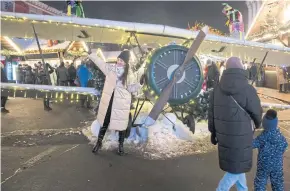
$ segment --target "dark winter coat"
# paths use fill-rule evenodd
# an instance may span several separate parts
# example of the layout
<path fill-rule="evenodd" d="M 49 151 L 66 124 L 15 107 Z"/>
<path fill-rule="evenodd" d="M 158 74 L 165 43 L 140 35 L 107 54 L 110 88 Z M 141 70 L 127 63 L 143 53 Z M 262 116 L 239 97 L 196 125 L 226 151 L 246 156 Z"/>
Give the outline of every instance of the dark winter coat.
<path fill-rule="evenodd" d="M 252 146 L 253 132 L 250 118 L 254 121 L 256 129 L 260 126 L 262 113 L 260 101 L 255 89 L 250 85 L 248 83 L 245 70 L 234 68 L 232 69 L 228 69 L 224 71 L 219 85 L 215 88 L 210 97 L 208 126 L 211 133 L 216 136 L 218 142 L 219 162 L 220 168 L 226 172 L 235 173 L 244 173 L 250 171 L 252 166 Z M 234 101 L 230 96 L 232 96 L 249 115 L 246 114 Z"/>
<path fill-rule="evenodd" d="M 1 68 L 1 82 L 7 83 L 8 81 L 8 79 L 4 68 Z"/>
<path fill-rule="evenodd" d="M 57 73 L 58 81 L 61 82 L 65 82 L 69 80 L 69 76 L 68 69 L 63 66 L 64 67 L 58 67 L 57 69 Z"/>
<path fill-rule="evenodd" d="M 218 82 L 219 78 L 219 74 L 220 76 L 218 68 L 216 65 L 216 64 L 213 63 L 212 65 L 208 66 L 208 70 L 207 75 L 208 81 L 214 81 Z"/>
<path fill-rule="evenodd" d="M 253 64 L 250 69 L 250 74 L 251 80 L 253 80 L 257 78 L 257 75 L 258 69 L 256 64 Z"/>
<path fill-rule="evenodd" d="M 76 69 L 72 64 L 68 69 L 69 76 L 69 80 L 75 80 L 76 78 L 77 73 Z"/>
<path fill-rule="evenodd" d="M 35 82 L 35 76 L 31 69 L 29 71 L 28 69 L 25 73 L 25 83 L 28 84 L 34 84 Z"/>
<path fill-rule="evenodd" d="M 253 142 L 253 148 L 258 148 L 259 153 L 258 154 L 258 164 L 257 162 L 258 169 L 262 169 L 266 172 L 270 172 L 276 169 L 283 169 L 283 153 L 285 152 L 288 145 L 286 139 L 282 134 L 277 127 L 278 121 L 277 117 L 276 119 L 270 120 L 265 117 L 263 119 L 263 126 L 264 130 Z"/>

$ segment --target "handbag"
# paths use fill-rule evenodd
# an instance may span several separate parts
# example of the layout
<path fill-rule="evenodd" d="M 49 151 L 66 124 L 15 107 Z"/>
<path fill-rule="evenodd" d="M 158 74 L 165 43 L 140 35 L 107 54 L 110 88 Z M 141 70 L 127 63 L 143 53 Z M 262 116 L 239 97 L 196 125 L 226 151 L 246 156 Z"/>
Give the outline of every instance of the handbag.
<path fill-rule="evenodd" d="M 246 110 L 245 112 L 245 110 L 234 98 L 230 95 L 231 98 L 239 108 L 243 111 L 244 111 L 244 112 L 250 120 L 251 122 L 252 131 L 254 132 L 255 130 L 255 125 L 252 119 L 248 113 Z"/>

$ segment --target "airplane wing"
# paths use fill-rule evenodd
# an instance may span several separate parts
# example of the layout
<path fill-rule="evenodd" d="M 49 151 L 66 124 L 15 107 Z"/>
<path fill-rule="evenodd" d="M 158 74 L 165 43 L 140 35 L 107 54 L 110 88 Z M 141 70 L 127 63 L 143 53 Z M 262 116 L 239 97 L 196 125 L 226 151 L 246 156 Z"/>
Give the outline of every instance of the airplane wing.
<path fill-rule="evenodd" d="M 140 45 L 153 44 L 163 46 L 173 42 L 177 44 L 182 44 L 187 41 L 196 38 L 198 32 L 162 25 L 115 21 L 97 19 L 62 16 L 55 16 L 28 14 L 5 12 L 1 12 L 1 30 L 2 36 L 30 38 L 34 38 L 32 27 L 33 23 L 40 39 L 51 39 L 71 41 L 78 41 L 123 44 L 124 44 L 132 34 L 136 35 Z M 199 50 L 199 53 L 223 57 L 237 56 L 246 61 L 252 61 L 255 57 L 257 64 L 261 62 L 267 50 L 269 53 L 265 61 L 265 64 L 277 65 L 290 65 L 290 48 L 283 47 L 277 45 L 254 42 L 212 35 L 208 35 Z"/>

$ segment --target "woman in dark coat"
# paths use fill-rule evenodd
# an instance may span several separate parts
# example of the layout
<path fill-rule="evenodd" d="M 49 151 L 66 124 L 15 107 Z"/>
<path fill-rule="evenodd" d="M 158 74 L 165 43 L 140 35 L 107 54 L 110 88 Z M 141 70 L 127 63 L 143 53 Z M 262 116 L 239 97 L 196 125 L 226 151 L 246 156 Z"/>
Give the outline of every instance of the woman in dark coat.
<path fill-rule="evenodd" d="M 246 73 L 240 59 L 236 57 L 232 57 L 227 60 L 226 67 L 220 82 L 214 89 L 210 97 L 208 127 L 211 134 L 211 142 L 214 144 L 218 144 L 219 162 L 220 168 L 227 173 L 221 181 L 217 190 L 229 190 L 235 183 L 239 190 L 247 190 L 245 173 L 250 171 L 252 166 L 252 151 L 253 129 L 259 127 L 261 123 L 262 111 L 259 97 L 257 95 L 256 90 L 252 86 L 248 84 Z"/>

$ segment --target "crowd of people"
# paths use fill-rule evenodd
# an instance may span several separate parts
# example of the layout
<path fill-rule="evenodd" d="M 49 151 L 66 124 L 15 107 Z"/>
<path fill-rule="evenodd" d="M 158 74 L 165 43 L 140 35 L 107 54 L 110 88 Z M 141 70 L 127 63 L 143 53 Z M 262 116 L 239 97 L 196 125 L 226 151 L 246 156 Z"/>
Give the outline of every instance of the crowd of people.
<path fill-rule="evenodd" d="M 41 62 L 37 62 L 39 63 L 34 64 L 34 67 L 29 66 L 31 65 L 25 64 L 21 65 L 20 63 L 18 66 L 18 71 L 17 69 L 16 79 L 17 83 L 22 84 L 39 84 L 48 85 L 50 79 L 51 85 L 70 86 L 75 86 L 74 81 L 75 80 L 77 75 L 76 72 L 76 68 L 75 68 L 73 63 L 69 65 L 68 61 L 65 66 L 64 62 L 60 62 L 62 63 L 57 67 L 53 67 L 48 63 L 45 64 L 46 69 L 44 68 L 44 66 Z M 48 78 L 48 74 L 47 76 L 46 71 L 47 69 L 47 71 L 49 75 L 49 80 Z"/>
<path fill-rule="evenodd" d="M 19 64 L 17 69 L 16 76 L 16 83 L 21 84 L 32 84 L 43 85 L 66 86 L 74 86 L 87 87 L 91 87 L 93 79 L 93 72 L 94 74 L 93 68 L 88 65 L 87 63 L 83 62 L 76 68 L 73 63 L 69 64 L 67 61 L 67 63 L 61 62 L 58 67 L 54 67 L 47 63 L 44 66 L 41 62 L 37 62 L 33 67 L 27 64 Z M 53 109 L 50 106 L 51 99 L 47 98 L 43 99 L 44 110 L 49 111 Z M 1 96 L 1 111 L 7 113 L 9 112 L 5 107 L 7 101 L 7 97 Z M 3 63 L 1 66 L 1 82 L 8 82 L 8 81 L 4 67 Z M 91 109 L 91 105 L 90 101 L 81 100 L 81 107 L 85 107 L 85 102 L 87 102 L 86 107 Z"/>

